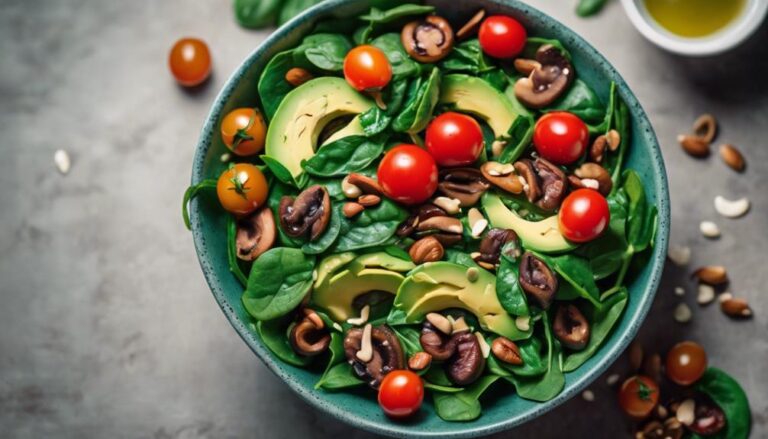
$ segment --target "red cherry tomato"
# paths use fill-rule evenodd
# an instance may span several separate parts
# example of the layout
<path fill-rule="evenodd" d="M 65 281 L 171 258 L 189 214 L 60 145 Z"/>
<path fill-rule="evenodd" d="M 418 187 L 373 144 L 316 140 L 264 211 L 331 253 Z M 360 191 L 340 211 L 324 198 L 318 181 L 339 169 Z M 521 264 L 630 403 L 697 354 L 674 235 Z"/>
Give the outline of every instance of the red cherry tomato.
<path fill-rule="evenodd" d="M 394 370 L 386 375 L 382 382 L 379 390 L 378 399 L 379 404 L 385 413 L 391 417 L 400 418 L 407 417 L 418 411 L 422 403 L 424 394 L 424 387 L 421 378 L 415 373 L 408 370 Z"/>
<path fill-rule="evenodd" d="M 388 85 L 392 77 L 392 68 L 388 59 L 383 51 L 373 46 L 367 45 L 363 45 L 354 48 L 345 56 L 343 69 L 345 77 L 348 83 L 358 91 L 375 91 L 380 90 Z"/>
<path fill-rule="evenodd" d="M 209 77 L 211 69 L 211 58 L 209 50 L 205 42 L 199 39 L 193 38 L 184 38 L 177 41 L 174 45 L 169 56 L 169 66 L 172 73 L 179 84 L 190 87 L 198 85 L 205 81 Z"/>
<path fill-rule="evenodd" d="M 622 385 L 619 392 L 619 403 L 624 412 L 632 418 L 636 420 L 641 420 L 649 416 L 652 411 L 657 405 L 659 397 L 659 387 L 652 379 L 645 376 L 637 375 L 627 379 Z"/>
<path fill-rule="evenodd" d="M 535 126 L 533 142 L 538 153 L 544 158 L 556 164 L 565 165 L 573 163 L 583 156 L 588 145 L 589 139 L 589 132 L 585 123 L 578 117 L 571 113 L 565 112 L 553 112 L 540 117 Z"/>
<path fill-rule="evenodd" d="M 476 120 L 469 116 L 453 112 L 447 112 L 434 119 L 427 128 L 426 137 L 426 148 L 440 166 L 463 166 L 472 164 L 478 159 L 483 147 L 483 135 L 481 127 Z"/>
<path fill-rule="evenodd" d="M 688 386 L 699 380 L 703 375 L 707 368 L 707 356 L 705 351 L 701 345 L 691 341 L 685 341 L 675 345 L 668 353 L 666 359 L 666 373 L 670 380 L 682 386 Z"/>
<path fill-rule="evenodd" d="M 415 145 L 402 144 L 395 147 L 385 154 L 379 165 L 377 176 L 386 196 L 401 203 L 411 205 L 420 204 L 432 196 L 437 188 L 438 182 L 438 170 L 434 158 L 425 150 Z"/>
<path fill-rule="evenodd" d="M 512 58 L 520 54 L 523 50 L 526 44 L 527 34 L 526 29 L 516 20 L 509 16 L 491 16 L 484 20 L 479 31 L 479 40 L 482 50 L 487 54 L 495 58 Z"/>
<path fill-rule="evenodd" d="M 566 197 L 561 206 L 559 213 L 559 227 L 561 232 L 568 240 L 579 243 L 588 242 L 600 236 L 610 223 L 610 213 L 607 201 L 599 192 L 591 189 L 578 189 Z"/>

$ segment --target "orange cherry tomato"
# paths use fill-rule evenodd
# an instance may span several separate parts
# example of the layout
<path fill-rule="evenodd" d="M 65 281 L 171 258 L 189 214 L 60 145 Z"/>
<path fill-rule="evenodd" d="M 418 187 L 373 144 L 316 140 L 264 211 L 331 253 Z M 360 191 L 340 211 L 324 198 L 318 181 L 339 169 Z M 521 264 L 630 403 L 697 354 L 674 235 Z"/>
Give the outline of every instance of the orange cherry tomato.
<path fill-rule="evenodd" d="M 392 77 L 392 68 L 388 59 L 383 51 L 371 45 L 361 45 L 353 49 L 345 56 L 343 69 L 345 77 L 348 83 L 358 91 L 377 91 L 382 89 L 388 85 Z"/>
<path fill-rule="evenodd" d="M 627 379 L 622 385 L 619 392 L 619 403 L 624 412 L 632 418 L 636 420 L 641 420 L 649 416 L 658 403 L 659 395 L 659 387 L 651 378 L 641 375 L 637 375 Z"/>
<path fill-rule="evenodd" d="M 688 386 L 694 383 L 700 379 L 706 371 L 708 362 L 706 353 L 702 346 L 697 343 L 690 341 L 685 341 L 675 345 L 668 353 L 666 359 L 666 373 L 669 379 L 678 384 L 684 386 Z"/>
<path fill-rule="evenodd" d="M 379 405 L 388 416 L 396 418 L 401 418 L 410 416 L 419 410 L 423 400 L 424 394 L 424 387 L 423 382 L 417 374 L 408 370 L 394 370 L 386 375 L 381 384 L 378 396 Z"/>
<path fill-rule="evenodd" d="M 189 87 L 199 85 L 209 77 L 211 69 L 211 57 L 207 44 L 201 40 L 194 38 L 184 38 L 177 41 L 170 52 L 169 61 L 170 70 L 179 84 Z"/>
<path fill-rule="evenodd" d="M 251 108 L 237 108 L 226 115 L 221 124 L 221 131 L 222 139 L 226 146 L 235 154 L 241 156 L 248 156 L 256 154 L 262 151 L 264 147 L 267 127 L 264 119 L 261 113 Z"/>
<path fill-rule="evenodd" d="M 255 165 L 242 163 L 233 166 L 222 173 L 217 182 L 217 194 L 222 207 L 229 212 L 237 215 L 244 216 L 253 212 L 266 202 L 268 193 L 268 185 L 265 176 Z"/>

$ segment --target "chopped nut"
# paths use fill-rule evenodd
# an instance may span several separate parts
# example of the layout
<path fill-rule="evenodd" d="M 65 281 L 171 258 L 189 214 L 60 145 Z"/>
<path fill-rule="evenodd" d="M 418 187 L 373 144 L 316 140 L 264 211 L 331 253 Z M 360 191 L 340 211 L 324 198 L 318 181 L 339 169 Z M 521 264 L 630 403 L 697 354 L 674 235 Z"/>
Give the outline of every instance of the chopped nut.
<path fill-rule="evenodd" d="M 371 334 L 372 330 L 372 326 L 370 323 L 365 325 L 361 341 L 360 350 L 355 354 L 356 358 L 364 363 L 367 363 L 371 361 L 373 357 L 373 350 Z"/>
<path fill-rule="evenodd" d="M 677 322 L 682 323 L 688 323 L 692 318 L 692 312 L 689 306 L 685 303 L 681 303 L 677 305 L 674 311 L 674 318 Z"/>
<path fill-rule="evenodd" d="M 745 299 L 735 298 L 730 293 L 721 294 L 720 300 L 721 310 L 727 315 L 734 318 L 746 318 L 751 317 L 753 313 L 748 303 Z"/>
<path fill-rule="evenodd" d="M 738 172 L 741 172 L 745 169 L 746 163 L 744 158 L 740 151 L 734 146 L 730 144 L 724 144 L 720 146 L 719 152 L 722 159 L 729 167 Z"/>
<path fill-rule="evenodd" d="M 453 330 L 452 324 L 446 317 L 441 314 L 437 313 L 428 313 L 426 316 L 426 320 L 436 328 L 443 333 L 448 335 L 452 334 Z"/>
<path fill-rule="evenodd" d="M 700 230 L 703 236 L 708 238 L 713 239 L 720 237 L 721 232 L 717 224 L 711 221 L 704 221 L 700 223 Z"/>
<path fill-rule="evenodd" d="M 342 211 L 346 218 L 350 218 L 354 217 L 362 212 L 365 208 L 361 204 L 354 202 L 347 202 L 342 206 Z"/>
<path fill-rule="evenodd" d="M 714 301 L 715 297 L 715 290 L 712 286 L 705 284 L 699 284 L 698 289 L 697 302 L 701 305 L 706 305 Z"/>
<path fill-rule="evenodd" d="M 484 358 L 488 358 L 489 354 L 490 356 L 491 348 L 480 331 L 474 333 L 478 341 L 483 357 Z"/>
<path fill-rule="evenodd" d="M 612 128 L 606 135 L 607 144 L 608 144 L 610 151 L 616 151 L 619 147 L 621 143 L 621 137 L 618 131 Z"/>
<path fill-rule="evenodd" d="M 362 190 L 357 186 L 349 182 L 349 175 L 342 180 L 341 185 L 342 191 L 345 196 L 350 199 L 355 199 L 359 198 L 362 194 Z"/>
<path fill-rule="evenodd" d="M 460 318 L 455 320 L 452 325 L 452 334 L 456 334 L 458 333 L 471 331 L 465 320 L 464 317 L 460 317 Z"/>
<path fill-rule="evenodd" d="M 687 265 L 690 261 L 691 255 L 691 250 L 688 246 L 674 245 L 669 245 L 668 255 L 669 259 L 674 263 L 679 266 L 683 266 Z"/>
<path fill-rule="evenodd" d="M 54 154 L 54 162 L 58 170 L 62 175 L 66 175 L 69 171 L 71 167 L 71 160 L 69 154 L 65 150 L 59 149 Z"/>
<path fill-rule="evenodd" d="M 590 157 L 592 161 L 599 164 L 603 162 L 605 150 L 607 149 L 608 145 L 608 141 L 606 135 L 599 135 L 595 140 L 592 145 L 590 149 Z"/>
<path fill-rule="evenodd" d="M 468 221 L 470 228 L 472 237 L 477 238 L 481 236 L 484 231 L 488 226 L 488 221 L 477 208 L 471 208 L 468 213 Z"/>
<path fill-rule="evenodd" d="M 369 194 L 381 196 L 383 192 L 381 187 L 379 183 L 374 179 L 361 174 L 353 173 L 347 176 L 346 178 L 349 184 L 356 186 L 360 189 L 363 194 Z"/>
<path fill-rule="evenodd" d="M 356 318 L 351 318 L 347 320 L 347 324 L 348 323 L 355 326 L 359 326 L 364 324 L 368 321 L 370 313 L 370 305 L 365 304 L 361 310 L 360 317 Z"/>
<path fill-rule="evenodd" d="M 595 397 L 594 392 L 588 389 L 582 392 L 582 397 L 585 401 L 589 402 L 593 402 L 595 399 Z"/>
<path fill-rule="evenodd" d="M 743 198 L 736 200 L 728 200 L 721 196 L 717 196 L 714 201 L 715 208 L 718 213 L 727 218 L 737 218 L 746 214 L 750 208 L 750 202 L 747 198 Z"/>
<path fill-rule="evenodd" d="M 475 32 L 486 15 L 486 11 L 483 9 L 481 9 L 463 26 L 456 33 L 456 39 L 462 39 L 474 33 Z"/>
<path fill-rule="evenodd" d="M 680 296 L 684 296 L 686 291 L 685 290 L 683 287 L 678 287 L 675 287 L 674 291 L 675 295 Z"/>
<path fill-rule="evenodd" d="M 425 352 L 417 352 L 410 357 L 408 363 L 408 367 L 412 370 L 418 371 L 426 369 L 431 364 L 432 360 L 432 356 Z"/>
<path fill-rule="evenodd" d="M 505 337 L 501 336 L 493 340 L 491 348 L 496 358 L 505 363 L 515 365 L 522 365 L 524 362 L 520 354 L 518 346 L 511 340 Z"/>
<path fill-rule="evenodd" d="M 433 204 L 441 208 L 447 213 L 452 215 L 460 213 L 460 207 L 461 203 L 459 199 L 444 197 L 438 197 L 433 200 Z"/>
<path fill-rule="evenodd" d="M 609 386 L 613 386 L 617 384 L 620 380 L 621 378 L 619 374 L 610 374 L 606 379 L 606 384 Z"/>
<path fill-rule="evenodd" d="M 714 286 L 723 284 L 728 281 L 727 270 L 722 266 L 703 266 L 696 270 L 692 275 L 692 277 L 697 279 L 701 282 Z"/>
<path fill-rule="evenodd" d="M 705 157 L 709 155 L 710 151 L 710 144 L 700 137 L 692 135 L 678 135 L 678 141 L 684 150 L 690 155 L 696 157 Z"/>
<path fill-rule="evenodd" d="M 381 200 L 379 196 L 371 194 L 367 194 L 359 197 L 357 202 L 364 207 L 372 207 L 380 204 Z"/>
<path fill-rule="evenodd" d="M 285 80 L 290 84 L 295 87 L 297 87 L 311 80 L 314 76 L 308 71 L 302 68 L 292 68 L 286 73 Z"/>
<path fill-rule="evenodd" d="M 683 401 L 679 406 L 676 411 L 676 419 L 682 424 L 687 426 L 692 424 L 695 420 L 695 401 L 689 398 Z"/>
<path fill-rule="evenodd" d="M 437 238 L 430 235 L 415 242 L 409 249 L 409 254 L 414 263 L 419 264 L 438 261 L 444 256 L 444 248 Z"/>
<path fill-rule="evenodd" d="M 515 324 L 517 328 L 521 331 L 526 332 L 530 329 L 530 316 L 518 316 L 515 320 Z"/>

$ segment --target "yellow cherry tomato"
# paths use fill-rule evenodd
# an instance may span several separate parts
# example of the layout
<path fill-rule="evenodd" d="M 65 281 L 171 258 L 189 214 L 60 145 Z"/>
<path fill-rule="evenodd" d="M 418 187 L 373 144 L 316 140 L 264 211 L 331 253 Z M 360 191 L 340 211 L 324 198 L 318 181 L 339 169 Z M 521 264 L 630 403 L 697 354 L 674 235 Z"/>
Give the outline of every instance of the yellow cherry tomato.
<path fill-rule="evenodd" d="M 251 108 L 237 108 L 226 115 L 221 124 L 221 133 L 224 144 L 235 154 L 241 156 L 250 156 L 260 152 L 264 149 L 267 127 L 265 121 L 261 113 Z"/>

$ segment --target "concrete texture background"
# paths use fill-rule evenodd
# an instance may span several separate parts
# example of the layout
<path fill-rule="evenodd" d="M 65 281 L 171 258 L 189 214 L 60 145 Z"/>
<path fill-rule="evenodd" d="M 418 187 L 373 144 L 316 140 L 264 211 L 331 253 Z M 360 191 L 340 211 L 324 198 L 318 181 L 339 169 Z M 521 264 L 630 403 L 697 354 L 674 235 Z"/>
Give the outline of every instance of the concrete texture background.
<path fill-rule="evenodd" d="M 228 2 L 194 1 L 2 0 L 0 4 L 0 379 L 0 435 L 7 438 L 112 438 L 371 437 L 323 416 L 300 401 L 254 357 L 219 312 L 198 268 L 191 239 L 180 220 L 180 198 L 189 180 L 193 148 L 208 106 L 228 74 L 268 33 L 242 30 L 234 23 Z M 751 44 L 728 56 L 699 60 L 682 60 L 650 46 L 631 26 L 616 0 L 596 19 L 579 19 L 572 13 L 572 1 L 540 0 L 531 2 L 578 31 L 612 61 L 637 94 L 654 123 L 667 160 L 673 203 L 672 242 L 693 247 L 692 265 L 716 263 L 728 265 L 734 293 L 751 301 L 756 318 L 741 322 L 729 321 L 714 305 L 698 308 L 686 270 L 669 266 L 658 299 L 640 337 L 648 347 L 662 351 L 683 338 L 695 339 L 707 347 L 712 364 L 729 370 L 748 391 L 754 416 L 753 437 L 768 437 L 768 298 L 764 251 L 768 248 L 768 84 L 768 29 L 764 28 Z M 597 397 L 592 404 L 577 398 L 534 422 L 500 437 L 596 437 L 624 437 L 630 428 L 615 404 L 614 392 L 601 377 L 592 387 Z M 749 169 L 741 176 L 727 169 L 717 157 L 693 161 L 680 150 L 674 139 L 703 111 L 714 112 L 721 122 L 721 140 L 737 144 L 746 154 Z M 216 70 L 211 82 L 193 94 L 176 87 L 166 68 L 167 51 L 178 37 L 192 35 L 206 39 L 212 50 Z M 742 220 L 719 219 L 711 201 L 717 195 L 752 198 L 753 210 Z M 52 157 L 58 147 L 70 151 L 74 163 L 68 176 L 57 174 Z M 723 238 L 711 242 L 699 236 L 698 222 L 707 218 L 719 222 Z M 694 309 L 693 321 L 685 326 L 672 321 L 672 310 L 682 299 Z M 679 284 L 689 291 L 681 300 L 671 292 Z M 627 361 L 620 359 L 612 371 L 625 371 Z"/>

